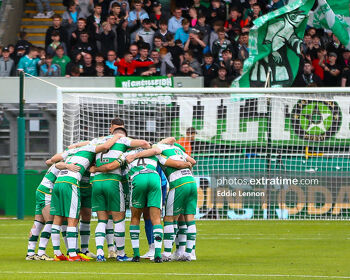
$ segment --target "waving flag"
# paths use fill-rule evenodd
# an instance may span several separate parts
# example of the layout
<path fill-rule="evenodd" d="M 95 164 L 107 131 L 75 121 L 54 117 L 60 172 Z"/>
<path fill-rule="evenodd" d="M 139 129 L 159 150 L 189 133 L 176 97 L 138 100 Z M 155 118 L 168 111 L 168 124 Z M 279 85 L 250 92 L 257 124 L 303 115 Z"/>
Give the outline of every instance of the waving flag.
<path fill-rule="evenodd" d="M 304 34 L 307 22 L 308 14 L 313 5 L 316 0 L 296 0 L 288 2 L 290 3 L 277 10 L 271 12 L 255 20 L 254 25 L 250 31 L 249 36 L 249 57 L 244 61 L 243 73 L 241 77 L 233 82 L 231 86 L 238 87 L 259 87 L 264 86 L 269 72 L 270 72 L 271 86 L 291 86 L 298 71 L 299 63 L 300 47 Z"/>
<path fill-rule="evenodd" d="M 347 20 L 349 16 L 349 1 L 347 0 L 329 1 L 329 3 L 325 0 L 318 0 L 318 5 L 314 12 L 310 13 L 308 25 L 312 26 L 316 28 L 323 28 L 331 30 L 345 47 L 350 50 L 350 26 Z"/>

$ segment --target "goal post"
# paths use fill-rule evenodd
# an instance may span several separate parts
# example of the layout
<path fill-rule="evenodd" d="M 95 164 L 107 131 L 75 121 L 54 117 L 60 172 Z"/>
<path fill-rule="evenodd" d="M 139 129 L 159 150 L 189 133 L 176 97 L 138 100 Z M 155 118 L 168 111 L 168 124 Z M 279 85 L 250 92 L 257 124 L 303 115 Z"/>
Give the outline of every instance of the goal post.
<path fill-rule="evenodd" d="M 196 133 L 194 139 L 189 139 L 192 150 L 192 156 L 198 161 L 193 170 L 198 187 L 198 209 L 196 218 L 209 219 L 309 219 L 348 220 L 350 216 L 350 90 L 346 88 L 93 88 L 57 88 L 57 150 L 61 151 L 70 144 L 77 141 L 86 140 L 109 134 L 108 130 L 111 119 L 117 116 L 122 118 L 131 137 L 145 139 L 153 143 L 171 135 L 177 138 L 186 137 L 186 130 L 192 127 Z"/>

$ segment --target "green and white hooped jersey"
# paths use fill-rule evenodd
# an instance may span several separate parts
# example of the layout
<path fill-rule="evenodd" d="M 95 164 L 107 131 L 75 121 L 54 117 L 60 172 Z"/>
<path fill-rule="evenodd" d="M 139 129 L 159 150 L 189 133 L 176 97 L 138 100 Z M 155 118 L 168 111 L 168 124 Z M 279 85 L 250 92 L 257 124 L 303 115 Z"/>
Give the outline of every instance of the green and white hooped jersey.
<path fill-rule="evenodd" d="M 38 187 L 37 190 L 43 193 L 47 194 L 51 194 L 54 184 L 60 171 L 55 165 L 52 165 L 48 170 Z"/>
<path fill-rule="evenodd" d="M 79 184 L 84 174 L 95 158 L 95 154 L 96 146 L 92 145 L 88 145 L 81 147 L 70 150 L 67 151 L 68 155 L 67 160 L 66 158 L 65 163 L 69 164 L 73 163 L 80 167 L 80 172 L 75 172 L 65 169 L 66 170 L 61 170 L 59 174 L 56 182 L 61 182 L 65 181 L 70 183 Z"/>
<path fill-rule="evenodd" d="M 127 165 L 128 178 L 130 181 L 134 178 L 133 177 L 141 173 L 150 173 L 157 172 L 156 170 L 158 162 L 158 158 L 156 156 L 152 156 L 152 157 L 143 158 L 139 158 L 128 164 Z M 128 151 L 122 155 L 121 159 L 124 161 L 128 155 L 131 155 L 136 154 L 144 150 L 145 149 L 139 148 Z"/>
<path fill-rule="evenodd" d="M 96 154 L 96 166 L 99 167 L 106 164 L 110 163 L 116 160 L 121 157 L 124 152 L 131 146 L 131 143 L 132 139 L 127 137 L 123 137 L 119 139 L 116 142 L 107 152 L 101 153 Z M 121 180 L 122 176 L 122 172 L 120 168 L 118 168 L 113 170 L 106 173 L 98 172 L 94 173 L 94 179 L 92 180 L 102 180 L 110 178 L 112 179 L 113 178 L 117 180 Z M 97 144 L 105 143 L 108 139 L 112 138 L 108 136 L 103 139 L 100 139 L 100 142 L 97 142 Z M 111 178 L 111 175 L 115 175 L 113 176 Z"/>
<path fill-rule="evenodd" d="M 164 165 L 167 159 L 171 159 L 185 162 L 188 155 L 184 152 L 178 147 L 174 145 L 162 144 L 156 144 L 155 146 L 159 148 L 163 152 L 157 156 L 158 159 L 168 180 L 170 188 L 171 189 L 175 188 L 187 183 L 195 182 L 193 175 L 191 170 L 187 168 L 185 169 L 177 169 L 172 167 L 168 167 Z"/>

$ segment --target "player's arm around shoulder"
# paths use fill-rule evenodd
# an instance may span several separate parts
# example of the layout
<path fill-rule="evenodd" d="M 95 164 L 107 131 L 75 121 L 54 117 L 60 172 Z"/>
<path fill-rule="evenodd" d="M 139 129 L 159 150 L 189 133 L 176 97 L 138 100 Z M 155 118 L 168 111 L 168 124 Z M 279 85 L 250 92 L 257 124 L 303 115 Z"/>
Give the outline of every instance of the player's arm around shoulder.
<path fill-rule="evenodd" d="M 64 162 L 59 162 L 55 164 L 56 168 L 60 170 L 64 170 L 67 169 L 73 172 L 79 172 L 81 168 L 79 167 L 81 166 L 79 166 L 74 163 L 69 164 Z"/>
<path fill-rule="evenodd" d="M 89 169 L 90 173 L 94 173 L 98 172 L 107 173 L 111 171 L 121 167 L 123 164 L 125 160 L 125 158 L 122 154 L 121 156 L 112 162 L 99 166 L 100 167 L 95 166 L 91 166 Z"/>
<path fill-rule="evenodd" d="M 121 134 L 116 134 L 111 138 L 109 139 L 104 143 L 96 146 L 95 153 L 105 152 L 111 148 L 122 136 Z"/>
<path fill-rule="evenodd" d="M 126 156 L 126 161 L 128 164 L 139 158 L 144 158 L 153 156 L 158 155 L 162 152 L 161 151 L 155 144 L 151 149 L 146 149 L 137 153 L 135 153 L 131 154 L 131 153 Z"/>
<path fill-rule="evenodd" d="M 192 166 L 191 162 L 187 161 L 176 160 L 169 158 L 167 158 L 164 163 L 165 166 L 172 167 L 177 169 L 181 169 L 192 168 Z"/>

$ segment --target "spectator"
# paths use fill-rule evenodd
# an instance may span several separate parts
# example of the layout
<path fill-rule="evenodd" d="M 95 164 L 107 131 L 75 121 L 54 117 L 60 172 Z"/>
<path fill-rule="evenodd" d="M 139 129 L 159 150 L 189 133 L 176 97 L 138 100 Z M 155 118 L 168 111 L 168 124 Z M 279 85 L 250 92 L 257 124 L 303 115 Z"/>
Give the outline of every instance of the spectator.
<path fill-rule="evenodd" d="M 17 66 L 17 70 L 22 71 L 29 74 L 33 76 L 38 76 L 38 65 L 39 67 L 44 61 L 42 57 L 42 59 L 38 58 L 38 50 L 36 47 L 32 47 L 29 49 L 29 53 L 21 58 Z"/>
<path fill-rule="evenodd" d="M 187 50 L 189 51 L 185 51 L 184 56 L 185 61 L 189 64 L 190 70 L 192 72 L 200 76 L 202 75 L 202 71 L 200 63 L 194 58 L 192 50 Z"/>
<path fill-rule="evenodd" d="M 327 53 L 325 49 L 321 48 L 320 47 L 317 51 L 317 58 L 316 58 L 312 60 L 312 64 L 314 71 L 315 74 L 321 78 L 321 80 L 324 80 L 324 70 L 322 66 L 323 65 L 326 63 L 325 58 Z"/>
<path fill-rule="evenodd" d="M 61 76 L 65 76 L 66 74 L 66 70 L 67 64 L 72 60 L 66 55 L 65 54 L 64 49 L 62 46 L 58 46 L 56 49 L 56 54 L 53 58 L 52 63 L 55 64 L 59 65 L 60 69 L 60 72 Z"/>
<path fill-rule="evenodd" d="M 175 34 L 178 29 L 181 28 L 182 28 L 182 22 L 183 18 L 182 16 L 182 12 L 181 8 L 176 8 L 174 11 L 173 16 L 169 19 L 168 24 L 168 29 L 170 32 Z"/>
<path fill-rule="evenodd" d="M 190 24 L 191 27 L 195 27 L 197 24 L 198 20 L 198 16 L 197 9 L 193 7 L 192 6 L 189 10 Z"/>
<path fill-rule="evenodd" d="M 337 54 L 337 56 L 340 56 L 344 49 L 345 49 L 343 45 L 342 45 L 337 37 L 333 34 L 333 42 L 328 45 L 326 49 L 328 53 L 333 52 Z"/>
<path fill-rule="evenodd" d="M 233 80 L 241 76 L 243 72 L 243 62 L 239 59 L 235 59 L 233 64 L 234 68 L 234 72 L 232 77 L 233 79 Z"/>
<path fill-rule="evenodd" d="M 16 66 L 18 64 L 20 59 L 26 54 L 26 50 L 25 50 L 24 46 L 19 46 L 18 45 L 17 50 L 14 54 L 12 58 L 14 61 Z"/>
<path fill-rule="evenodd" d="M 152 23 L 152 27 L 154 30 L 158 30 L 160 28 L 160 24 L 162 21 L 166 21 L 167 22 L 169 18 L 169 14 L 162 10 L 162 7 L 160 2 L 158 1 L 154 1 L 152 5 L 153 5 L 153 11 L 150 15 L 150 19 Z"/>
<path fill-rule="evenodd" d="M 34 0 L 35 3 L 37 7 L 38 13 L 33 17 L 36 18 L 49 18 L 53 16 L 54 14 L 54 13 L 50 5 L 49 0 Z M 43 4 L 45 5 L 46 9 L 46 14 L 45 16 Z"/>
<path fill-rule="evenodd" d="M 99 5 L 101 6 L 101 12 L 102 20 L 103 20 L 108 16 L 110 8 L 110 0 L 93 0 L 94 2 L 94 6 Z"/>
<path fill-rule="evenodd" d="M 78 66 L 74 65 L 71 70 L 71 75 L 69 76 L 74 77 L 79 77 L 81 75 L 80 70 L 80 68 Z"/>
<path fill-rule="evenodd" d="M 62 25 L 67 31 L 69 39 L 70 39 L 72 32 L 77 29 L 77 26 L 78 20 L 81 16 L 80 13 L 80 9 L 74 1 L 72 1 L 68 6 L 66 13 L 65 11 L 62 17 Z"/>
<path fill-rule="evenodd" d="M 45 39 L 45 49 L 47 49 L 47 48 L 52 41 L 51 37 L 53 32 L 54 31 L 58 31 L 60 34 L 60 38 L 62 42 L 64 42 L 68 47 L 68 35 L 66 30 L 62 25 L 61 27 L 62 20 L 61 16 L 57 14 L 54 14 L 52 18 L 52 23 L 53 25 L 47 29 Z"/>
<path fill-rule="evenodd" d="M 218 67 L 214 62 L 214 59 L 211 53 L 208 53 L 204 55 L 204 64 L 201 66 L 203 75 L 204 77 L 204 87 L 209 87 L 210 85 L 211 80 L 212 80 L 217 77 Z"/>
<path fill-rule="evenodd" d="M 344 49 L 344 50 L 341 57 L 340 62 L 339 64 L 342 69 L 342 70 L 346 71 L 350 69 L 350 50 Z"/>
<path fill-rule="evenodd" d="M 40 66 L 40 69 L 39 76 L 44 77 L 59 77 L 60 75 L 60 66 L 52 63 L 53 61 L 53 57 L 51 54 L 47 54 L 45 59 L 45 63 Z"/>
<path fill-rule="evenodd" d="M 271 11 L 276 10 L 281 8 L 285 5 L 284 0 L 272 0 L 272 5 L 269 5 L 269 11 Z"/>
<path fill-rule="evenodd" d="M 152 50 L 150 56 L 150 57 L 153 62 L 152 66 L 153 65 L 155 66 L 156 70 L 155 74 L 159 76 L 160 74 L 161 68 L 161 64 L 160 55 L 158 51 L 154 50 Z"/>
<path fill-rule="evenodd" d="M 99 4 L 95 4 L 94 7 L 94 13 L 87 18 L 87 30 L 88 28 L 90 35 L 94 34 L 99 31 L 103 20 L 102 15 L 102 6 Z"/>
<path fill-rule="evenodd" d="M 56 50 L 58 46 L 62 46 L 64 50 L 64 54 L 67 55 L 67 49 L 65 43 L 60 41 L 60 35 L 58 31 L 54 31 L 52 34 L 52 38 L 51 36 L 52 41 L 46 50 L 46 53 L 50 55 L 50 56 L 54 56 L 56 52 Z"/>
<path fill-rule="evenodd" d="M 132 44 L 131 46 L 130 44 L 129 51 L 132 55 L 134 60 L 138 59 L 140 57 L 139 52 L 139 48 L 137 44 Z"/>
<path fill-rule="evenodd" d="M 0 56 L 0 77 L 5 77 L 14 76 L 15 74 L 15 65 L 14 61 L 10 58 L 10 53 L 8 47 L 6 47 L 2 49 L 2 56 Z"/>
<path fill-rule="evenodd" d="M 220 67 L 218 71 L 218 77 L 212 80 L 210 84 L 211 87 L 229 87 L 231 85 L 231 81 L 227 79 L 227 72 L 226 68 L 222 67 Z"/>
<path fill-rule="evenodd" d="M 114 50 L 115 49 L 114 40 L 116 36 L 112 30 L 111 25 L 107 22 L 103 22 L 102 24 L 103 32 L 100 34 L 96 34 L 96 38 L 100 43 L 101 47 L 100 48 L 101 53 L 105 56 L 106 56 L 108 51 L 110 50 Z"/>
<path fill-rule="evenodd" d="M 104 64 L 100 62 L 97 62 L 95 68 L 97 78 L 98 77 L 104 77 L 105 75 L 105 73 Z"/>
<path fill-rule="evenodd" d="M 160 50 L 163 46 L 163 44 L 162 37 L 160 36 L 154 36 L 153 45 L 153 49 L 156 49 L 154 50 L 160 51 Z"/>
<path fill-rule="evenodd" d="M 112 0 L 110 4 L 110 8 L 113 8 L 114 3 L 119 4 L 119 5 L 121 9 L 124 14 L 128 14 L 130 10 L 129 2 L 126 0 Z"/>
<path fill-rule="evenodd" d="M 95 63 L 94 63 L 92 55 L 89 53 L 82 53 L 83 61 L 83 67 L 81 72 L 81 76 L 89 76 L 91 77 L 96 76 L 96 70 Z"/>
<path fill-rule="evenodd" d="M 138 20 L 136 25 L 132 26 L 134 27 L 130 27 L 128 26 L 128 22 L 127 20 L 123 20 L 118 26 L 117 31 L 117 38 L 118 42 L 117 47 L 117 52 L 119 56 L 119 57 L 123 57 L 126 51 L 128 51 L 130 45 L 131 39 L 131 33 L 138 29 L 140 26 L 140 21 Z"/>
<path fill-rule="evenodd" d="M 72 59 L 67 65 L 66 63 L 65 72 L 65 76 L 68 77 L 73 76 L 73 69 L 76 68 L 77 68 L 79 72 L 79 77 L 81 72 L 83 71 L 82 67 L 83 69 L 82 55 L 79 53 L 72 57 Z M 55 60 L 55 57 L 54 58 Z"/>
<path fill-rule="evenodd" d="M 117 57 L 115 51 L 111 50 L 109 52 L 108 50 L 107 57 L 106 66 L 111 69 L 112 72 L 114 76 L 116 76 L 118 72 L 118 68 L 119 67 L 115 66 L 116 59 Z"/>
<path fill-rule="evenodd" d="M 167 42 L 166 38 L 167 34 L 171 34 L 170 33 L 168 30 L 168 24 L 166 20 L 162 19 L 159 24 L 159 30 L 156 31 L 154 35 L 154 37 L 160 37 L 163 43 L 165 43 Z"/>
<path fill-rule="evenodd" d="M 149 66 L 148 65 L 148 70 L 145 71 L 141 73 L 141 76 L 159 76 L 159 74 L 157 74 L 157 70 L 155 65 L 154 64 Z"/>
<path fill-rule="evenodd" d="M 144 43 L 145 44 L 142 44 L 139 50 L 140 57 L 135 60 L 138 62 L 146 62 L 153 61 L 148 57 L 150 49 L 150 48 L 148 44 Z M 148 70 L 148 65 L 144 67 L 139 67 L 135 69 L 135 74 L 136 76 L 140 76 L 142 72 Z"/>
<path fill-rule="evenodd" d="M 184 137 L 182 137 L 176 141 L 179 144 L 186 149 L 185 150 L 185 151 L 187 155 L 191 156 L 192 150 L 192 142 L 196 141 L 195 140 L 196 132 L 195 128 L 191 127 L 190 127 L 186 129 L 186 136 Z"/>
<path fill-rule="evenodd" d="M 212 49 L 212 53 L 214 57 L 214 58 L 217 62 L 221 62 L 223 60 L 222 56 L 222 52 L 227 49 L 229 49 L 233 54 L 233 46 L 231 42 L 224 36 L 226 36 L 225 31 L 223 27 L 222 27 L 217 31 L 218 35 L 218 39 L 214 41 L 214 42 L 211 49 Z"/>
<path fill-rule="evenodd" d="M 184 59 L 184 53 L 183 49 L 175 44 L 174 36 L 173 34 L 169 34 L 166 36 L 167 42 L 167 51 L 171 53 L 174 65 L 175 65 L 176 69 L 180 69 L 180 65 L 183 63 Z"/>
<path fill-rule="evenodd" d="M 124 12 L 123 12 L 119 3 L 115 2 L 111 7 L 111 14 L 109 14 L 115 17 L 116 24 L 119 24 L 121 20 L 124 20 L 125 18 L 126 17 Z"/>
<path fill-rule="evenodd" d="M 165 48 L 161 48 L 159 54 L 161 59 L 160 74 L 161 76 L 165 76 L 165 75 L 169 77 L 175 75 L 176 73 L 176 69 L 172 61 L 172 57 L 170 52 Z"/>
<path fill-rule="evenodd" d="M 317 53 L 320 48 L 323 48 L 322 44 L 321 46 L 321 41 L 319 36 L 315 35 L 312 38 L 312 48 L 309 52 L 309 53 L 311 57 L 311 59 L 316 59 L 317 57 Z"/>
<path fill-rule="evenodd" d="M 249 37 L 249 33 L 243 33 L 239 36 L 238 45 L 238 53 L 237 57 L 241 60 L 244 61 L 249 56 L 248 47 Z"/>
<path fill-rule="evenodd" d="M 143 20 L 142 24 L 143 28 L 142 28 L 137 32 L 136 37 L 136 41 L 139 41 L 142 37 L 143 42 L 148 43 L 152 49 L 153 47 L 153 43 L 154 31 L 151 27 L 151 21 L 147 18 Z"/>
<path fill-rule="evenodd" d="M 20 40 L 18 40 L 15 46 L 15 50 L 13 51 L 17 51 L 17 49 L 19 46 L 23 46 L 25 49 L 27 54 L 29 50 L 29 49 L 32 45 L 27 39 L 27 32 L 21 31 L 19 34 Z M 11 51 L 10 49 L 10 53 L 11 55 Z"/>
<path fill-rule="evenodd" d="M 226 14 L 225 9 L 221 4 L 221 1 L 219 0 L 211 0 L 211 5 L 208 12 L 208 22 L 209 24 L 213 24 L 214 22 L 219 20 L 223 20 L 226 18 Z"/>
<path fill-rule="evenodd" d="M 326 87 L 336 87 L 340 86 L 341 71 L 340 67 L 336 62 L 337 58 L 337 54 L 332 52 L 331 51 L 328 55 L 328 63 L 322 64 L 321 67 L 323 67 L 324 71 L 324 76 L 323 85 Z"/>
<path fill-rule="evenodd" d="M 350 70 L 348 69 L 344 71 L 341 78 L 341 87 L 350 87 Z"/>
<path fill-rule="evenodd" d="M 70 46 L 74 46 L 75 45 L 79 42 L 80 42 L 80 35 L 83 31 L 87 32 L 88 31 L 86 25 L 87 27 L 86 19 L 82 18 L 79 18 L 78 21 L 77 25 L 77 29 L 76 29 L 72 32 L 70 42 Z"/>
<path fill-rule="evenodd" d="M 78 2 L 80 9 L 80 17 L 85 19 L 90 16 L 93 11 L 94 3 L 93 5 L 93 0 L 78 0 Z"/>
<path fill-rule="evenodd" d="M 175 41 L 177 40 L 181 40 L 182 44 L 184 44 L 188 41 L 189 37 L 190 25 L 189 21 L 185 18 L 182 21 L 182 27 L 178 29 L 177 30 L 175 33 Z"/>
<path fill-rule="evenodd" d="M 193 28 L 199 31 L 202 36 L 202 41 L 203 41 L 205 45 L 210 47 L 209 44 L 209 39 L 211 31 L 211 26 L 206 23 L 206 19 L 205 15 L 201 14 L 198 15 L 198 20 L 196 26 Z"/>
<path fill-rule="evenodd" d="M 220 61 L 219 65 L 227 70 L 227 75 L 228 77 L 233 79 L 234 73 L 234 65 L 232 51 L 229 49 L 225 49 L 222 53 L 222 61 Z"/>
<path fill-rule="evenodd" d="M 96 51 L 96 48 L 94 44 L 93 43 L 89 43 L 89 35 L 86 31 L 82 31 L 80 35 L 80 42 L 77 43 L 72 49 L 72 55 L 76 55 L 78 53 L 82 53 L 83 56 L 84 54 L 85 53 L 89 53 L 93 55 L 95 55 Z"/>
<path fill-rule="evenodd" d="M 313 67 L 312 69 L 312 64 L 311 62 L 306 60 L 304 63 L 303 69 L 302 73 L 298 74 L 293 84 L 293 86 L 298 87 L 305 87 L 315 85 L 319 87 L 323 85 L 322 81 L 319 76 L 315 75 L 317 74 L 312 73 Z"/>
<path fill-rule="evenodd" d="M 116 63 L 115 61 L 115 65 L 116 67 L 117 65 L 119 74 L 123 76 L 129 76 L 134 74 L 136 68 L 149 66 L 150 65 L 154 63 L 151 61 L 147 61 L 141 62 L 134 60 L 132 55 L 129 51 L 124 54 L 124 58 L 120 59 L 117 59 Z"/>
<path fill-rule="evenodd" d="M 118 25 L 116 23 L 116 17 L 112 14 L 107 17 L 107 22 L 110 24 L 112 32 L 113 32 L 115 36 L 114 37 L 114 41 L 113 39 L 114 45 L 114 49 L 117 49 L 118 44 L 117 37 L 117 31 Z"/>
<path fill-rule="evenodd" d="M 211 51 L 212 51 L 212 47 L 214 42 L 219 38 L 218 35 L 217 31 L 223 27 L 223 21 L 217 21 L 215 22 L 214 22 L 213 26 L 213 30 L 211 32 L 209 36 L 209 46 Z"/>
<path fill-rule="evenodd" d="M 307 33 L 305 33 L 303 41 L 301 47 L 302 53 L 306 54 L 312 47 L 312 40 L 311 36 Z"/>
<path fill-rule="evenodd" d="M 149 16 L 147 12 L 143 9 L 142 8 L 142 2 L 139 0 L 135 0 L 134 3 L 134 10 L 131 11 L 128 18 L 129 26 L 133 26 L 136 25 L 138 20 L 140 20 L 142 23 L 145 19 L 149 19 Z"/>
<path fill-rule="evenodd" d="M 203 1 L 200 0 L 193 0 L 193 5 L 192 7 L 196 8 L 198 16 L 199 14 L 200 16 L 200 14 L 204 16 L 205 17 L 209 16 L 208 15 L 208 8 L 204 6 L 201 2 Z"/>
<path fill-rule="evenodd" d="M 206 47 L 205 43 L 201 40 L 200 33 L 199 31 L 195 29 L 191 29 L 189 36 L 189 41 L 188 39 L 184 47 L 184 51 L 186 51 L 191 50 L 195 59 L 199 62 L 201 63 L 202 61 L 204 51 L 206 48 Z"/>
<path fill-rule="evenodd" d="M 195 78 L 199 76 L 198 74 L 193 72 L 193 70 L 192 72 L 189 65 L 186 61 L 184 62 L 183 62 L 181 66 L 179 71 L 178 76 L 189 77 Z"/>
<path fill-rule="evenodd" d="M 240 30 L 240 23 L 242 19 L 240 15 L 240 13 L 237 7 L 231 7 L 229 17 L 225 22 L 224 27 L 226 32 L 228 32 L 234 28 L 239 28 Z"/>

